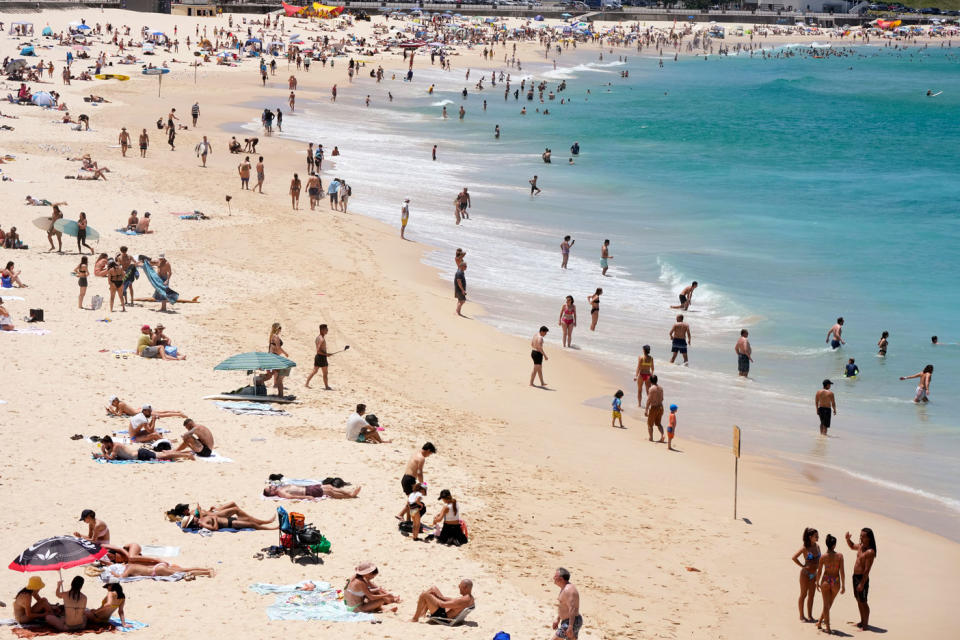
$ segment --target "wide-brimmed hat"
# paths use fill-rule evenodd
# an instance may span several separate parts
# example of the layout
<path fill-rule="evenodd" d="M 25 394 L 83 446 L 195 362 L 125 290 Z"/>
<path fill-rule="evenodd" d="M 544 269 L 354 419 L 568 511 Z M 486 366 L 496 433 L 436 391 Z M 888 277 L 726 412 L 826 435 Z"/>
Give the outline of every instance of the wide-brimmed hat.
<path fill-rule="evenodd" d="M 366 562 L 356 567 L 356 573 L 359 575 L 367 575 L 377 571 L 376 565 L 370 562 Z"/>
<path fill-rule="evenodd" d="M 39 576 L 33 576 L 29 578 L 26 588 L 31 591 L 38 591 L 44 588 L 45 584 Z"/>

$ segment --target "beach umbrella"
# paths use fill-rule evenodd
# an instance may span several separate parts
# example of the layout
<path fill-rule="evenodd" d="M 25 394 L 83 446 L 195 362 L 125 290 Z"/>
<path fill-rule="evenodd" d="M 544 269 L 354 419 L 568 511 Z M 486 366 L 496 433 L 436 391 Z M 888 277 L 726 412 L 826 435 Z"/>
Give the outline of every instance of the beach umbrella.
<path fill-rule="evenodd" d="M 425 45 L 425 42 L 415 41 L 406 41 L 408 42 L 403 42 L 399 44 L 399 48 L 405 48 L 414 49 L 419 48 Z"/>
<path fill-rule="evenodd" d="M 150 67 L 142 70 L 142 75 L 156 75 L 158 78 L 158 96 L 159 98 L 162 85 L 162 75 L 169 73 L 170 69 L 159 67 Z"/>
<path fill-rule="evenodd" d="M 92 28 L 90 26 L 83 24 L 81 24 L 76 27 L 78 30 L 82 30 L 84 31 L 89 30 Z"/>
<path fill-rule="evenodd" d="M 568 13 L 562 13 L 560 16 L 565 18 L 572 17 L 572 14 Z"/>
<path fill-rule="evenodd" d="M 295 367 L 296 363 L 288 359 L 278 355 L 266 352 L 248 352 L 232 356 L 215 366 L 213 370 L 245 370 L 249 371 L 256 370 L 275 370 Z"/>
<path fill-rule="evenodd" d="M 9 62 L 4 69 L 4 74 L 9 74 L 27 66 L 26 60 L 20 59 L 16 59 Z"/>
<path fill-rule="evenodd" d="M 38 541 L 19 554 L 9 565 L 9 569 L 20 572 L 57 571 L 95 562 L 107 553 L 107 549 L 103 548 L 98 543 L 75 537 L 62 535 Z"/>
<path fill-rule="evenodd" d="M 49 107 L 54 105 L 55 101 L 53 97 L 50 93 L 41 91 L 42 92 L 37 92 L 32 95 L 31 100 L 34 104 L 38 106 Z"/>

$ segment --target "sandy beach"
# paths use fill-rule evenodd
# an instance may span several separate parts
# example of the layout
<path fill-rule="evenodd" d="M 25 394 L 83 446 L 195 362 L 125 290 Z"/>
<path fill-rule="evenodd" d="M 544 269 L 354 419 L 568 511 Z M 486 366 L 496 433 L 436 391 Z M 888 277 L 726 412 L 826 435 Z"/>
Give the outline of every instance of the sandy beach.
<path fill-rule="evenodd" d="M 334 633 L 341 637 L 393 637 L 421 632 L 427 637 L 489 638 L 502 629 L 515 638 L 550 638 L 556 611 L 555 569 L 568 567 L 581 596 L 585 638 L 815 638 L 815 626 L 797 621 L 798 568 L 790 562 L 806 525 L 837 536 L 847 564 L 847 591 L 833 606 L 834 629 L 856 636 L 857 609 L 849 579 L 855 556 L 842 537 L 871 526 L 882 550 L 871 573 L 871 624 L 889 638 L 951 638 L 957 633 L 950 606 L 959 583 L 960 546 L 935 534 L 842 504 L 843 486 L 820 496 L 807 478 L 748 453 L 741 459 L 738 520 L 733 517 L 733 457 L 730 450 L 682 439 L 675 455 L 648 443 L 635 402 L 626 404 L 627 431 L 609 428 L 609 396 L 627 385 L 559 344 L 558 330 L 547 340 L 546 390 L 529 388 L 529 340 L 505 335 L 480 321 L 485 310 L 469 301 L 459 319 L 449 285 L 420 261 L 430 244 L 400 240 L 397 229 L 359 215 L 376 194 L 357 194 L 345 215 L 324 202 L 311 212 L 305 194 L 294 212 L 287 192 L 294 171 L 306 183 L 305 143 L 260 133 L 257 153 L 232 155 L 226 145 L 267 106 L 283 108 L 285 123 L 300 116 L 286 107 L 287 77 L 297 75 L 297 110 L 351 108 L 328 103 L 332 84 L 344 95 L 368 93 L 370 68 L 405 69 L 398 53 L 375 55 L 351 84 L 345 62 L 290 72 L 284 59 L 263 86 L 254 60 L 236 67 L 202 64 L 171 63 L 158 99 L 156 78 L 140 75 L 140 65 L 114 66 L 103 72 L 130 74 L 130 81 L 60 81 L 66 47 L 36 50 L 57 69 L 33 90 L 57 90 L 73 115 L 89 114 L 91 132 L 58 123 L 64 112 L 4 103 L 0 151 L 16 158 L 2 165 L 0 229 L 16 226 L 29 250 L 2 249 L 3 263 L 14 260 L 26 289 L 0 289 L 0 297 L 17 327 L 38 327 L 49 334 L 0 334 L 4 378 L 0 409 L 0 491 L 5 507 L 0 556 L 11 559 L 36 540 L 78 530 L 77 516 L 88 507 L 109 524 L 113 543 L 178 546 L 177 565 L 215 568 L 217 576 L 186 582 L 142 582 L 127 584 L 126 618 L 149 624 L 134 637 L 168 638 L 185 630 L 244 638 Z M 253 558 L 279 539 L 275 530 L 188 536 L 163 515 L 178 502 L 206 505 L 234 501 L 259 518 L 270 518 L 278 505 L 260 495 L 270 473 L 296 478 L 340 477 L 363 489 L 357 499 L 291 503 L 333 543 L 321 564 L 303 566 L 284 558 Z M 88 294 L 106 297 L 100 311 L 77 309 L 76 241 L 64 235 L 64 254 L 49 253 L 46 234 L 31 223 L 51 209 L 24 205 L 26 195 L 61 203 L 69 220 L 84 212 L 101 237 L 94 251 L 112 254 L 125 244 L 133 254 L 166 255 L 173 268 L 172 287 L 199 304 L 177 304 L 169 314 L 150 302 L 110 313 L 106 279 L 91 276 Z M 103 408 L 114 394 L 133 405 L 181 411 L 212 430 L 226 463 L 97 464 L 87 437 L 126 429 L 127 420 L 107 416 Z M 265 612 L 274 598 L 249 591 L 251 583 L 293 584 L 310 578 L 341 590 L 356 566 L 368 560 L 381 568 L 377 583 L 402 597 L 398 612 L 377 613 L 376 622 L 271 621 Z M 298 399 L 283 417 L 234 415 L 201 398 L 244 385 L 244 372 L 213 371 L 230 354 L 267 350 L 270 325 L 281 322 L 284 348 L 297 364 L 285 385 Z M 436 494 L 447 488 L 460 501 L 471 542 L 459 548 L 413 542 L 399 533 L 394 516 L 405 502 L 399 484 L 407 458 L 427 440 L 439 449 L 425 464 L 430 521 L 439 510 Z M 194 36 L 194 25 L 226 27 L 228 16 L 203 18 L 92 10 L 0 16 L 59 31 L 75 20 L 141 27 Z M 461 578 L 472 578 L 477 605 L 467 625 L 454 629 L 410 623 L 419 593 L 433 584 L 453 595 Z M 160 361 L 130 355 L 143 325 L 162 324 L 186 361 Z M 358 402 L 377 415 L 391 444 L 363 445 L 344 440 L 344 424 Z M 330 358 L 330 391 L 305 387 L 318 324 L 329 324 L 329 349 L 351 349 Z M 264 194 L 239 189 L 237 165 L 247 155 L 265 157 Z M 66 159 L 88 153 L 109 170 L 106 181 L 67 180 L 79 164 Z M 11 603 L 28 576 L 6 570 L 0 577 L 1 617 L 12 616 Z M 178 133 L 174 152 L 154 124 L 174 107 L 189 129 Z M 151 235 L 129 236 L 117 232 L 133 209 L 152 212 Z M 485 67 L 478 48 L 457 47 L 453 70 Z M 349 32 L 368 37 L 380 18 L 333 32 L 339 21 L 321 23 L 333 39 Z M 193 149 L 207 135 L 214 149 L 203 169 Z M 318 24 L 286 19 L 286 31 L 314 35 Z M 321 143 L 349 154 L 351 130 Z M 150 62 L 194 59 L 183 44 L 179 54 L 159 51 Z M 133 147 L 123 159 L 116 139 L 122 126 L 133 136 Z M 517 46 L 523 60 L 544 56 L 535 40 Z M 151 136 L 147 158 L 137 158 L 136 139 L 142 128 Z M 17 56 L 18 40 L 0 35 L 3 55 Z M 42 573 L 45 596 L 53 600 L 57 574 Z M 89 578 L 85 590 L 92 604 L 100 597 L 99 579 Z M 22 322 L 31 307 L 45 310 L 42 325 Z M 336 174 L 336 158 L 326 157 L 323 184 Z M 182 420 L 168 418 L 159 424 L 179 437 Z M 209 220 L 185 220 L 174 214 L 201 210 Z M 81 100 L 91 92 L 110 101 L 93 107 Z M 192 103 L 201 104 L 198 126 L 188 126 Z M 137 298 L 151 294 L 142 277 L 135 284 Z M 94 43 L 89 52 L 107 51 L 112 57 L 117 47 Z M 763 42 L 796 42 L 799 37 L 784 35 Z M 717 418 L 734 422 L 721 406 Z"/>

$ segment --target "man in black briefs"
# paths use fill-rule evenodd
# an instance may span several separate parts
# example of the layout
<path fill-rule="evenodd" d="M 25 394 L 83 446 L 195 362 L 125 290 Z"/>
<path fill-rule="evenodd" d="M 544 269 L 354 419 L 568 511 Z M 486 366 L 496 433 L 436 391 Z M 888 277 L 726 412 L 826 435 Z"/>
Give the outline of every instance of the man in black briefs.
<path fill-rule="evenodd" d="M 404 474 L 401 479 L 401 484 L 404 494 L 408 496 L 412 493 L 414 486 L 419 483 L 423 483 L 423 468 L 426 458 L 436 453 L 436 447 L 430 442 L 426 442 L 421 449 L 413 454 L 405 467 Z M 396 518 L 401 520 L 409 518 L 409 504 L 405 500 L 403 509 Z"/>
<path fill-rule="evenodd" d="M 188 449 L 192 450 L 198 457 L 211 457 L 213 452 L 214 444 L 214 440 L 211 432 L 207 427 L 198 424 L 188 418 L 184 420 L 183 425 L 189 430 L 181 436 L 181 444 L 178 446 L 177 451 Z"/>

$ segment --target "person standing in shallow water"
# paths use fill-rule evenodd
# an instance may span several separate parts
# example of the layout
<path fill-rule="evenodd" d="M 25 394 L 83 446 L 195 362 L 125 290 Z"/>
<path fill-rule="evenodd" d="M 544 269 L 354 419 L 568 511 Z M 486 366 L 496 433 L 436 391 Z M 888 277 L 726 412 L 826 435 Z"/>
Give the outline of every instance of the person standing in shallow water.
<path fill-rule="evenodd" d="M 832 383 L 829 379 L 825 379 L 822 384 L 822 389 L 817 391 L 815 398 L 815 402 L 817 413 L 820 419 L 820 434 L 826 436 L 831 425 L 831 409 L 833 416 L 837 414 L 835 396 L 831 389 Z"/>
<path fill-rule="evenodd" d="M 567 265 L 570 251 L 576 240 L 572 240 L 570 235 L 565 236 L 561 245 L 561 249 L 562 259 L 561 268 L 567 269 Z"/>
<path fill-rule="evenodd" d="M 908 376 L 901 376 L 900 381 L 919 378 L 919 383 L 916 389 L 916 394 L 914 399 L 914 403 L 927 403 L 929 400 L 929 393 L 934 367 L 932 364 L 927 364 L 921 372 Z"/>
<path fill-rule="evenodd" d="M 591 306 L 591 323 L 590 330 L 595 331 L 599 317 L 599 303 L 600 297 L 603 293 L 603 288 L 597 288 L 594 294 L 588 297 L 588 302 Z"/>
<path fill-rule="evenodd" d="M 609 265 L 609 260 L 613 258 L 613 256 L 609 254 L 610 239 L 605 239 L 602 246 L 601 251 L 601 256 L 600 260 L 601 272 L 603 276 L 606 276 Z"/>
<path fill-rule="evenodd" d="M 838 317 L 836 322 L 830 329 L 826 337 L 826 342 L 830 344 L 832 349 L 836 349 L 845 344 L 845 342 L 842 338 L 842 331 L 844 323 L 844 317 Z"/>

